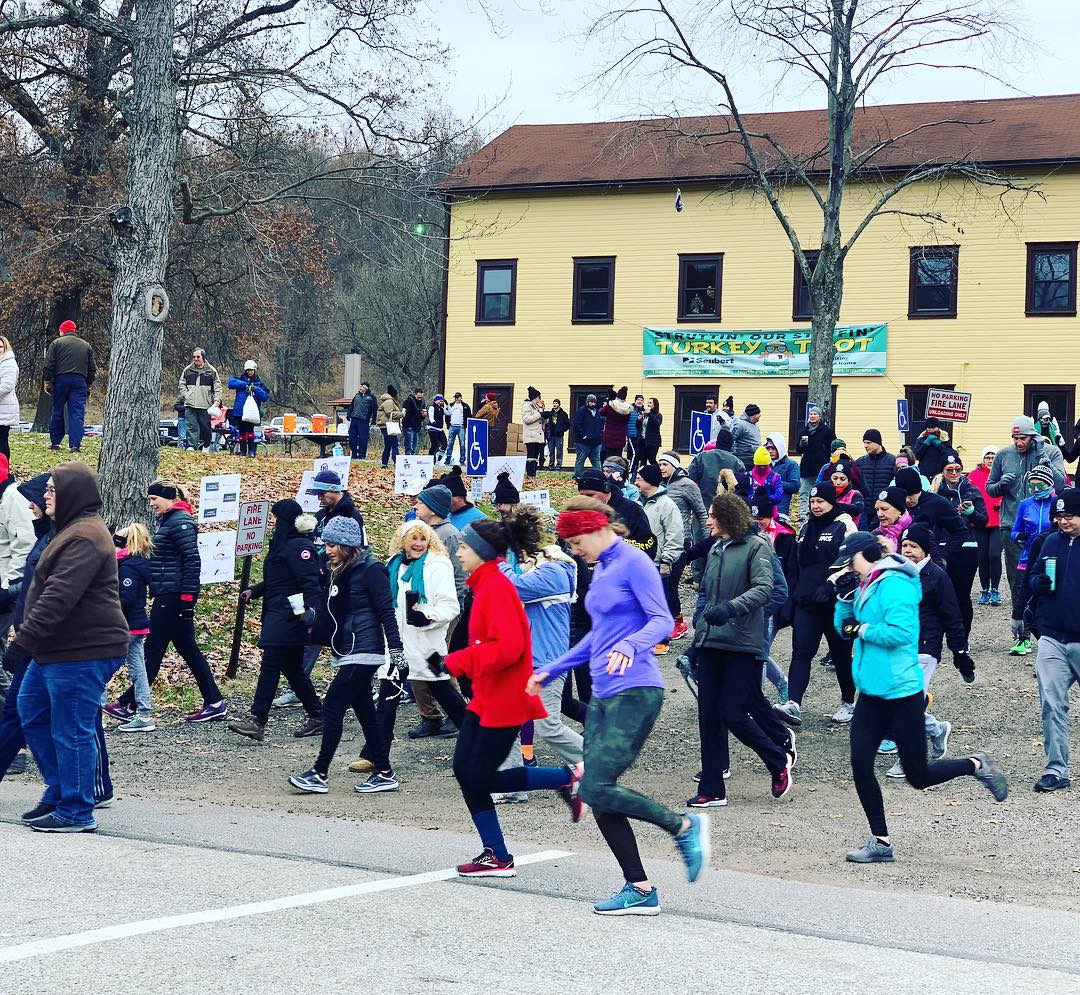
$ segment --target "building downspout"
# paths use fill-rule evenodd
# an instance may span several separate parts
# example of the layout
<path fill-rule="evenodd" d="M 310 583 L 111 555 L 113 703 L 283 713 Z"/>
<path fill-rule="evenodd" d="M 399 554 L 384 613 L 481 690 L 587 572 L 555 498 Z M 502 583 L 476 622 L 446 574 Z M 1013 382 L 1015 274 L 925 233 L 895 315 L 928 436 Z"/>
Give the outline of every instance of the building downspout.
<path fill-rule="evenodd" d="M 447 334 L 448 316 L 448 291 L 451 233 L 451 196 L 447 194 L 442 197 L 444 214 L 443 223 L 444 236 L 443 247 L 443 263 L 442 288 L 440 314 L 440 352 L 439 377 L 436 389 L 440 391 L 446 391 Z"/>

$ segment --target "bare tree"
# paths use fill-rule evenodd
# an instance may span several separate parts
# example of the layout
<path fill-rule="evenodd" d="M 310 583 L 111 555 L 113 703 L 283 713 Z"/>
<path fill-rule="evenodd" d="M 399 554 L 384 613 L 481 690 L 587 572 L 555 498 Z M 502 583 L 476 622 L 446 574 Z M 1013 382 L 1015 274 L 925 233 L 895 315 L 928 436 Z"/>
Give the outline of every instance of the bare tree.
<path fill-rule="evenodd" d="M 92 144 L 72 142 L 96 170 L 118 143 L 126 153 L 124 211 L 110 210 L 116 229 L 109 262 L 113 270 L 110 379 L 100 469 L 106 514 L 110 521 L 146 516 L 145 487 L 157 464 L 156 412 L 159 404 L 162 332 L 144 313 L 145 291 L 164 282 L 173 221 L 200 225 L 275 204 L 328 197 L 325 185 L 347 183 L 377 160 L 400 160 L 424 146 L 429 136 L 411 121 L 411 103 L 424 95 L 427 67 L 443 58 L 442 47 L 422 37 L 425 27 L 412 0 L 200 0 L 177 12 L 175 0 L 0 0 L 0 96 L 37 138 L 45 155 L 64 156 L 63 124 L 49 113 L 57 105 L 56 94 L 77 84 L 82 105 L 96 114 Z M 308 173 L 277 184 L 279 171 L 267 168 L 253 120 L 274 131 L 313 129 L 319 120 L 325 153 Z M 186 161 L 197 160 L 201 167 L 177 175 L 182 136 Z M 64 62 L 72 52 L 82 52 L 74 72 Z M 71 199 L 79 206 L 89 199 L 84 186 Z M 26 51 L 32 52 L 39 68 L 26 68 Z"/>
<path fill-rule="evenodd" d="M 656 140 L 658 133 L 708 152 L 739 156 L 743 173 L 736 182 L 762 193 L 788 240 L 810 292 L 813 314 L 808 397 L 831 417 L 833 341 L 842 301 L 845 260 L 860 237 L 875 220 L 890 215 L 955 226 L 940 208 L 940 185 L 951 178 L 966 181 L 1002 199 L 1012 193 L 1022 197 L 1038 189 L 1035 184 L 997 172 L 967 153 L 933 152 L 934 138 L 954 126 L 975 132 L 988 121 L 977 114 L 936 117 L 896 130 L 882 115 L 867 121 L 865 105 L 873 89 L 884 77 L 915 69 L 962 69 L 993 77 L 992 71 L 964 61 L 971 47 L 1018 40 L 1015 24 L 984 0 L 731 0 L 724 18 L 720 4 L 698 0 L 644 0 L 632 6 L 611 7 L 591 26 L 590 37 L 614 44 L 618 54 L 597 79 L 608 83 L 628 79 L 653 68 L 654 62 L 706 77 L 715 88 L 718 115 L 703 119 L 671 118 L 637 127 L 637 139 Z M 786 141 L 763 126 L 763 118 L 741 110 L 727 64 L 738 54 L 759 56 L 778 65 L 782 76 L 801 76 L 823 96 L 827 111 L 827 133 Z M 806 190 L 822 217 L 816 260 L 808 254 L 786 205 L 792 189 Z M 872 189 L 871 203 L 848 234 L 842 230 L 841 216 L 849 186 Z M 913 205 L 899 195 L 926 188 L 925 204 Z M 910 148 L 922 148 L 925 154 L 912 166 Z M 730 54 L 713 58 L 703 53 L 718 46 Z M 722 33 L 727 44 L 715 46 Z"/>

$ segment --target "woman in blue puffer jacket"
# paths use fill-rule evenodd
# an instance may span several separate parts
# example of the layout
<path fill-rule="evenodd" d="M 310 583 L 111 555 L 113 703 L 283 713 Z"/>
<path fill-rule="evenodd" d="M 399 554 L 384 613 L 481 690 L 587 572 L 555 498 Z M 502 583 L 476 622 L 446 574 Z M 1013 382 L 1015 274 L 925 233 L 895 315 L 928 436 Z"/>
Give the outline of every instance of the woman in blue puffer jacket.
<path fill-rule="evenodd" d="M 257 425 L 261 423 L 261 407 L 260 411 L 260 422 L 252 422 L 244 419 L 244 408 L 249 396 L 259 407 L 269 399 L 269 391 L 257 373 L 257 364 L 252 360 L 247 360 L 241 377 L 231 377 L 228 382 L 228 388 L 236 391 L 236 396 L 230 418 L 239 435 L 239 456 L 255 457 L 257 446 L 255 431 Z"/>
<path fill-rule="evenodd" d="M 963 776 L 975 776 L 1000 802 L 1007 797 L 1008 784 L 1001 766 L 985 753 L 975 753 L 964 759 L 942 759 L 928 763 L 923 715 L 925 707 L 923 675 L 918 663 L 920 581 L 915 567 L 897 554 L 887 554 L 874 535 L 859 531 L 848 536 L 841 547 L 833 580 L 838 597 L 834 612 L 834 625 L 843 637 L 854 641 L 852 675 L 859 693 L 850 730 L 850 750 L 853 779 L 872 834 L 863 845 L 847 854 L 847 860 L 859 863 L 892 862 L 894 857 L 874 765 L 880 741 L 888 737 L 896 741 L 907 782 L 918 790 Z"/>

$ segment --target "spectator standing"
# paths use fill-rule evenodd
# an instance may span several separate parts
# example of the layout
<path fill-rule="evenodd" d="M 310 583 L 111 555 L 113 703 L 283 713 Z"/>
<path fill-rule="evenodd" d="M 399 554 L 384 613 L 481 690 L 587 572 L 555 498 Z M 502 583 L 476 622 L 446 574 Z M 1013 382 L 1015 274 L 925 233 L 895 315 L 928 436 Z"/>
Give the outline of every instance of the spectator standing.
<path fill-rule="evenodd" d="M 521 404 L 522 438 L 527 453 L 526 477 L 535 478 L 544 446 L 544 403 L 540 393 L 535 387 L 529 385 L 527 399 Z"/>
<path fill-rule="evenodd" d="M 646 401 L 644 413 L 642 418 L 641 439 L 642 444 L 638 466 L 656 465 L 656 456 L 662 444 L 661 431 L 663 416 L 659 409 L 659 402 L 657 398 L 651 397 Z"/>
<path fill-rule="evenodd" d="M 243 375 L 229 379 L 227 388 L 237 391 L 230 419 L 238 432 L 239 440 L 239 455 L 247 457 L 255 457 L 257 448 L 255 429 L 261 423 L 262 417 L 260 406 L 269 399 L 269 391 L 258 375 L 256 361 L 250 359 L 245 363 Z M 252 415 L 257 416 L 257 420 L 251 420 Z"/>
<path fill-rule="evenodd" d="M 634 399 L 627 421 L 627 456 L 631 474 L 635 474 L 641 460 L 642 428 L 645 400 L 643 395 L 637 394 Z"/>
<path fill-rule="evenodd" d="M 353 459 L 366 459 L 371 426 L 377 420 L 378 406 L 367 381 L 362 381 L 350 404 L 348 413 L 349 421 L 349 445 Z"/>
<path fill-rule="evenodd" d="M 86 832 L 96 830 L 94 789 L 98 754 L 96 727 L 104 688 L 126 657 L 129 631 L 120 605 L 114 542 L 100 515 L 101 501 L 96 475 L 82 463 L 65 463 L 54 468 L 45 495 L 46 509 L 54 521 L 55 535 L 41 555 L 26 599 L 25 615 L 14 641 L 31 659 L 19 690 L 18 705 L 23 731 L 47 787 L 40 801 L 23 819 L 33 830 L 45 832 Z"/>
<path fill-rule="evenodd" d="M 627 400 L 628 388 L 623 385 L 618 392 L 614 392 L 599 411 L 605 422 L 602 435 L 602 458 L 606 459 L 611 455 L 620 456 L 627 445 L 628 429 L 632 406 Z"/>
<path fill-rule="evenodd" d="M 582 474 L 587 459 L 596 471 L 600 471 L 602 464 L 600 453 L 602 443 L 603 421 L 597 409 L 597 395 L 589 394 L 586 399 L 586 403 L 576 410 L 573 420 L 573 435 L 576 454 L 574 477 L 579 478 Z"/>
<path fill-rule="evenodd" d="M 187 425 L 186 434 L 189 448 L 197 450 L 210 447 L 212 439 L 212 432 L 209 410 L 219 403 L 222 393 L 222 384 L 217 370 L 207 362 L 203 348 L 195 348 L 192 353 L 192 361 L 182 372 L 179 383 L 180 394 L 183 400 Z"/>
<path fill-rule="evenodd" d="M 564 443 L 565 436 L 570 427 L 569 417 L 561 404 L 561 400 L 556 398 L 552 401 L 552 406 L 546 417 L 546 430 L 549 459 L 549 469 L 554 470 L 561 470 L 563 465 Z"/>
<path fill-rule="evenodd" d="M 501 453 L 496 452 L 497 447 L 493 444 L 495 428 L 501 414 L 496 392 L 490 391 L 485 394 L 485 402 L 478 410 L 475 417 L 487 419 L 489 426 L 489 450 L 491 455 L 505 455 L 505 450 Z"/>
<path fill-rule="evenodd" d="M 864 500 L 865 514 L 862 528 L 871 531 L 876 527 L 876 517 L 873 512 L 874 504 L 878 494 L 890 486 L 895 474 L 896 457 L 885 450 L 880 431 L 875 428 L 868 428 L 863 435 L 863 444 L 867 454 L 855 460 L 855 467 L 861 479 L 861 491 Z"/>
<path fill-rule="evenodd" d="M 467 465 L 466 448 L 466 433 L 467 421 L 472 415 L 470 406 L 463 401 L 461 392 L 456 392 L 453 396 L 453 402 L 447 407 L 448 437 L 445 459 L 449 466 L 453 461 L 455 442 L 458 446 L 460 457 L 459 462 L 463 465 Z"/>
<path fill-rule="evenodd" d="M 0 454 L 10 459 L 9 433 L 13 426 L 17 432 L 20 422 L 20 407 L 16 391 L 19 377 L 19 367 L 9 340 L 0 335 Z"/>
<path fill-rule="evenodd" d="M 389 384 L 386 391 L 380 398 L 379 410 L 377 416 L 377 425 L 382 430 L 384 441 L 381 462 L 384 469 L 397 460 L 403 412 L 397 401 L 398 391 L 394 385 Z"/>
<path fill-rule="evenodd" d="M 417 455 L 419 446 L 419 434 L 426 424 L 426 406 L 424 402 L 424 391 L 420 388 L 416 388 L 403 404 L 403 417 L 402 421 L 403 439 L 406 455 Z"/>
<path fill-rule="evenodd" d="M 33 517 L 27 500 L 19 491 L 17 483 L 10 471 L 7 457 L 0 454 L 0 581 L 4 594 L 0 598 L 0 644 L 4 641 L 13 616 L 14 604 L 22 583 L 23 572 L 27 558 L 36 541 Z"/>
<path fill-rule="evenodd" d="M 96 377 L 96 363 L 91 345 L 76 334 L 77 326 L 73 320 L 66 320 L 59 325 L 59 337 L 50 344 L 46 353 L 43 375 L 46 392 L 53 395 L 53 409 L 50 422 L 50 449 L 58 450 L 65 433 L 65 413 L 68 441 L 72 452 L 80 451 L 84 433 L 85 409 L 89 390 Z"/>
<path fill-rule="evenodd" d="M 722 471 L 726 470 L 733 475 L 743 472 L 743 466 L 731 451 L 732 439 L 731 432 L 722 427 L 717 434 L 715 449 L 706 449 L 697 455 L 692 462 L 688 472 L 691 479 L 699 485 L 704 503 L 708 505 L 716 495 Z"/>
<path fill-rule="evenodd" d="M 735 455 L 742 463 L 745 470 L 752 470 L 754 463 L 754 454 L 761 445 L 761 436 L 758 424 L 761 418 L 761 409 L 755 404 L 751 403 L 747 405 L 743 413 L 734 423 L 731 428 L 733 442 L 732 449 Z"/>
<path fill-rule="evenodd" d="M 820 470 L 829 461 L 832 443 L 836 437 L 832 427 L 824 420 L 820 406 L 812 404 L 808 408 L 807 420 L 803 426 L 796 447 L 796 453 L 800 455 L 800 480 L 798 522 L 800 526 L 808 521 L 810 491 L 815 485 Z"/>
<path fill-rule="evenodd" d="M 426 422 L 430 449 L 430 455 L 434 456 L 436 464 L 446 458 L 447 444 L 446 426 L 448 421 L 444 395 L 436 393 L 428 409 Z"/>
<path fill-rule="evenodd" d="M 987 482 L 998 447 L 990 446 L 983 451 L 981 463 L 968 474 L 968 480 L 979 492 L 983 499 L 987 515 L 986 524 L 974 527 L 979 554 L 978 567 L 981 589 L 977 604 L 983 605 L 1001 606 L 1001 598 L 999 590 L 1002 567 L 1002 549 L 1000 529 L 1000 515 L 1001 497 L 991 497 L 986 490 Z"/>
<path fill-rule="evenodd" d="M 925 428 L 916 441 L 914 447 L 914 452 L 918 462 L 918 470 L 931 482 L 942 470 L 949 456 L 957 455 L 955 449 L 949 444 L 949 437 L 942 428 L 937 418 L 931 417 L 926 419 Z"/>
<path fill-rule="evenodd" d="M 783 493 L 776 505 L 779 514 L 786 516 L 789 514 L 792 496 L 800 492 L 800 467 L 788 455 L 786 436 L 780 433 L 772 433 L 765 438 L 765 447 L 771 457 L 773 470 L 781 477 Z"/>

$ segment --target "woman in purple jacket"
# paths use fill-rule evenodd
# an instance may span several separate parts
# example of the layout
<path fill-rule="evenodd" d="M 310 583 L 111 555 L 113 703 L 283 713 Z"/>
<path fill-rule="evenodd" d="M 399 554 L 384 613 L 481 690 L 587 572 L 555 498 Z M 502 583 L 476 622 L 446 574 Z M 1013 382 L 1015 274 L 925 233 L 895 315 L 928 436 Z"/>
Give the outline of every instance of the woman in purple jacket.
<path fill-rule="evenodd" d="M 647 881 L 629 819 L 653 823 L 671 832 L 692 882 L 710 859 L 707 816 L 675 813 L 652 799 L 616 783 L 623 773 L 633 766 L 660 713 L 665 687 L 653 650 L 670 633 L 673 623 L 659 577 L 648 555 L 623 540 L 610 507 L 594 499 L 577 496 L 558 517 L 557 533 L 575 555 L 596 565 L 585 603 L 593 627 L 573 649 L 533 676 L 528 693 L 539 694 L 542 687 L 583 663 L 589 663 L 593 686 L 584 732 L 584 774 L 580 790 L 583 801 L 592 807 L 596 822 L 622 869 L 626 884 L 618 894 L 593 906 L 596 913 L 612 915 L 658 915 L 660 908 L 657 890 Z"/>

